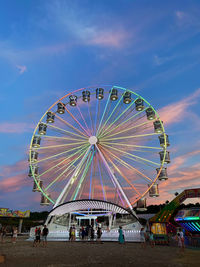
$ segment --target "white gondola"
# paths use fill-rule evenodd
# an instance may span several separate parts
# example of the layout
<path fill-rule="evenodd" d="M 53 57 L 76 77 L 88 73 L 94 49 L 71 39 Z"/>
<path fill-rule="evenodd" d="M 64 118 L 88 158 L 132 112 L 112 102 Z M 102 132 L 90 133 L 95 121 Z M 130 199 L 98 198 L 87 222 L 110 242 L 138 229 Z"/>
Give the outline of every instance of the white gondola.
<path fill-rule="evenodd" d="M 135 100 L 135 107 L 137 111 L 142 111 L 144 108 L 144 100 L 140 98 L 139 98 Z"/>
<path fill-rule="evenodd" d="M 39 179 L 37 179 L 37 184 L 35 180 L 34 181 L 33 187 L 32 191 L 35 192 L 40 192 L 40 188 L 42 188 L 43 182 Z"/>
<path fill-rule="evenodd" d="M 167 168 L 165 167 L 163 167 L 161 171 L 160 170 L 161 169 L 159 168 L 156 169 L 158 175 L 159 172 L 160 171 L 160 174 L 159 173 L 158 179 L 161 181 L 169 179 L 168 178 L 167 172 Z"/>
<path fill-rule="evenodd" d="M 87 91 L 83 91 L 82 94 L 82 98 L 84 102 L 89 102 L 90 100 L 90 92 L 86 90 Z"/>
<path fill-rule="evenodd" d="M 155 119 L 155 114 L 154 110 L 150 107 L 146 109 L 146 113 L 147 117 L 148 120 L 152 120 Z"/>
<path fill-rule="evenodd" d="M 153 122 L 154 126 L 154 131 L 157 133 L 162 133 L 163 131 L 162 125 L 160 120 L 157 120 Z"/>
<path fill-rule="evenodd" d="M 104 98 L 104 89 L 102 88 L 97 88 L 96 91 L 96 98 L 100 100 Z"/>
<path fill-rule="evenodd" d="M 127 91 L 126 91 L 123 96 L 123 101 L 125 104 L 129 104 L 131 101 L 131 92 Z"/>
<path fill-rule="evenodd" d="M 170 163 L 170 155 L 168 151 L 166 151 L 166 155 L 164 152 L 165 151 L 161 151 L 160 153 L 159 151 L 160 157 L 161 164 L 164 158 L 164 153 L 165 155 L 165 159 L 164 162 L 166 163 Z"/>
<path fill-rule="evenodd" d="M 169 138 L 167 134 L 163 134 L 158 137 L 160 142 L 160 146 L 163 147 L 165 147 L 165 137 L 166 139 L 166 146 L 169 146 L 170 145 L 169 140 Z"/>
<path fill-rule="evenodd" d="M 64 104 L 59 102 L 57 105 L 57 113 L 62 114 L 66 113 L 65 112 L 65 105 Z"/>
<path fill-rule="evenodd" d="M 118 90 L 116 89 L 112 89 L 111 91 L 110 100 L 112 101 L 116 101 L 118 98 Z"/>
<path fill-rule="evenodd" d="M 137 201 L 137 205 L 136 210 L 139 211 L 146 211 L 147 210 L 146 205 L 146 198 L 142 198 Z"/>
<path fill-rule="evenodd" d="M 41 196 L 41 200 L 40 205 L 50 205 L 50 202 L 48 198 L 42 194 Z M 51 196 L 49 194 L 45 194 L 49 197 Z"/>
<path fill-rule="evenodd" d="M 51 112 L 47 112 L 47 120 L 46 118 L 47 123 L 54 123 L 54 121 L 55 115 Z"/>
<path fill-rule="evenodd" d="M 158 197 L 159 195 L 159 193 L 158 184 L 154 184 L 150 189 L 149 192 L 149 196 L 152 197 Z M 150 184 L 149 187 L 151 186 Z"/>
<path fill-rule="evenodd" d="M 41 123 L 39 124 L 38 133 L 41 135 L 45 135 L 46 133 L 47 125 L 43 123 Z"/>
<path fill-rule="evenodd" d="M 38 136 L 34 136 L 32 143 L 32 147 L 37 148 L 41 147 L 40 146 L 41 138 Z"/>
<path fill-rule="evenodd" d="M 70 100 L 69 104 L 72 106 L 76 106 L 77 102 L 77 96 L 73 95 L 71 95 L 70 97 L 69 95 L 69 100 Z"/>

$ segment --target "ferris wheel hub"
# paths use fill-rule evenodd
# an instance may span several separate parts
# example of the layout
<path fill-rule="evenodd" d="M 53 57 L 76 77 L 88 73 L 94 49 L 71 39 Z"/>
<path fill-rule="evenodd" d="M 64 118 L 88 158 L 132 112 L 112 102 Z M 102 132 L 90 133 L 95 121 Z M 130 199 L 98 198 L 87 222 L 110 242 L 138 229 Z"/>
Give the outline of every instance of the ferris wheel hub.
<path fill-rule="evenodd" d="M 91 145 L 95 145 L 98 141 L 97 137 L 95 136 L 90 136 L 89 141 L 89 142 Z"/>

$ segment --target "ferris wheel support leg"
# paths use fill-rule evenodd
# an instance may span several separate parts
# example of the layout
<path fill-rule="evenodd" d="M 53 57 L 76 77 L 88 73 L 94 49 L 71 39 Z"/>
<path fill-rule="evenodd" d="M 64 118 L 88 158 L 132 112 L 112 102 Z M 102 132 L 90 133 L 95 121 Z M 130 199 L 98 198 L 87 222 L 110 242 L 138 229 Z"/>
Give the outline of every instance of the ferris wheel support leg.
<path fill-rule="evenodd" d="M 95 145 L 103 162 L 104 162 L 104 164 L 108 170 L 113 179 L 118 187 L 120 191 L 126 202 L 127 203 L 130 210 L 133 215 L 135 216 L 132 210 L 133 210 L 132 206 L 127 197 L 125 193 L 122 188 L 117 179 L 110 168 L 107 162 L 102 153 L 98 147 L 98 145 Z"/>
<path fill-rule="evenodd" d="M 67 190 L 73 179 L 77 176 L 79 171 L 80 171 L 80 169 L 84 162 L 87 157 L 92 145 L 90 145 L 87 151 L 75 170 L 72 175 L 68 182 L 59 196 L 55 203 L 53 208 L 57 207 L 61 202 Z"/>

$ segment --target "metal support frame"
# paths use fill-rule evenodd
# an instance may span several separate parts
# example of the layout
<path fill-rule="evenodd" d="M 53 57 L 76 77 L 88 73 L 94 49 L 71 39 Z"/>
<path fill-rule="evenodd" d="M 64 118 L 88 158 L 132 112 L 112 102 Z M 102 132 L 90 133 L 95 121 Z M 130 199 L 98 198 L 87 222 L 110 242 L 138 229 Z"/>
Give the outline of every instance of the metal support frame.
<path fill-rule="evenodd" d="M 133 215 L 135 216 L 133 212 L 133 210 L 132 206 L 127 197 L 125 193 L 122 188 L 117 179 L 110 168 L 102 153 L 98 147 L 99 146 L 95 144 L 96 147 L 100 155 L 100 156 L 106 167 L 109 171 L 113 179 L 118 187 L 126 202 L 127 203 L 130 210 Z"/>
<path fill-rule="evenodd" d="M 73 173 L 71 177 L 67 183 L 63 190 L 56 201 L 56 202 L 53 208 L 57 207 L 60 203 L 61 205 L 61 201 L 65 194 L 69 186 L 74 178 L 75 177 L 77 176 L 79 171 L 87 156 L 90 150 L 92 145 L 90 145 L 85 155 L 80 162 Z"/>

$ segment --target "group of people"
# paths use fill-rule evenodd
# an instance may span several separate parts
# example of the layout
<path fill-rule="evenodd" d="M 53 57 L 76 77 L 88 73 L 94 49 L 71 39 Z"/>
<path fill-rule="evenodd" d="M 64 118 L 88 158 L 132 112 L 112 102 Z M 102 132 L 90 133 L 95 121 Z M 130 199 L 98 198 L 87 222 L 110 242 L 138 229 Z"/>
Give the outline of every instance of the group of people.
<path fill-rule="evenodd" d="M 150 231 L 148 234 L 143 227 L 142 227 L 140 231 L 140 235 L 141 247 L 146 248 L 147 240 L 149 240 L 149 243 L 152 248 L 155 247 L 155 241 L 153 232 Z M 184 236 L 182 229 L 180 227 L 177 232 L 174 238 L 176 240 L 177 244 L 180 249 L 181 252 L 184 252 L 185 247 L 185 243 Z"/>
<path fill-rule="evenodd" d="M 18 231 L 17 227 L 13 226 L 11 229 L 11 241 L 14 245 L 16 242 Z M 1 243 L 4 243 L 5 241 L 6 235 L 8 231 L 6 226 L 2 226 L 1 225 L 0 230 Z"/>
<path fill-rule="evenodd" d="M 81 227 L 79 233 L 79 237 L 80 237 L 82 241 L 86 241 L 91 240 L 89 241 L 94 241 L 95 237 L 95 231 L 93 226 L 91 225 L 89 225 L 85 227 L 83 226 Z M 76 239 L 76 229 L 74 225 L 70 227 L 69 232 L 69 241 L 75 241 Z M 97 241 L 101 241 L 102 231 L 100 225 L 97 227 L 96 234 L 96 239 Z"/>
<path fill-rule="evenodd" d="M 47 247 L 47 238 L 49 231 L 46 225 L 44 225 L 44 229 L 43 227 L 42 231 L 40 227 L 36 227 L 35 230 L 35 238 L 33 244 L 34 247 L 36 247 L 40 245 L 41 241 L 41 237 L 42 235 L 43 247 Z"/>
<path fill-rule="evenodd" d="M 155 247 L 155 243 L 154 236 L 153 232 L 150 231 L 147 235 L 147 233 L 144 228 L 143 226 L 140 231 L 140 236 L 141 246 L 142 248 L 146 248 L 146 241 L 149 240 L 149 243 L 152 249 L 153 248 Z"/>

